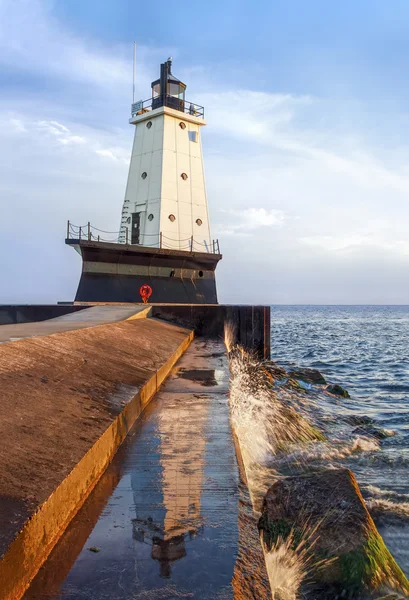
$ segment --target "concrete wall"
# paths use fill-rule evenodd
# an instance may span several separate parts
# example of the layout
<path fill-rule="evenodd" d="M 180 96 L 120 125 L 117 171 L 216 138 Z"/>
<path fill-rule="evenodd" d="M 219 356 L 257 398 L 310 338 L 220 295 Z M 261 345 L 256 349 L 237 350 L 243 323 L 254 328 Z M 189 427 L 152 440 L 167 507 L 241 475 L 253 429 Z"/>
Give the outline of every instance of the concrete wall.
<path fill-rule="evenodd" d="M 224 339 L 224 328 L 226 323 L 230 323 L 233 329 L 234 341 L 249 350 L 254 350 L 261 357 L 270 358 L 270 306 L 259 306 L 203 304 L 187 304 L 152 304 L 152 316 L 194 330 L 196 335 Z M 41 321 L 86 308 L 80 305 L 72 306 L 57 305 L 51 306 L 35 305 L 27 306 L 0 306 L 0 324 L 20 323 Z M 80 301 L 86 301 L 90 303 L 101 301 L 110 302 L 108 298 L 97 298 L 91 298 L 88 294 L 98 289 L 98 282 L 89 279 L 82 281 L 82 285 L 91 285 L 90 289 L 82 289 L 84 297 L 76 298 Z M 192 294 L 197 296 L 196 301 L 200 302 L 199 294 L 209 295 L 209 289 L 202 290 L 190 282 L 192 289 Z M 118 287 L 118 296 L 114 295 L 111 301 L 116 302 L 120 301 L 124 293 L 124 287 L 129 278 L 123 278 L 122 287 Z M 130 295 L 134 294 L 133 300 L 136 304 L 140 299 L 134 290 L 139 290 L 139 286 L 134 283 Z M 191 302 L 185 284 L 182 291 L 186 296 L 185 302 Z M 171 297 L 169 290 L 163 287 L 163 297 Z M 120 282 L 118 276 L 114 281 Z M 209 280 L 201 280 L 205 283 Z"/>
<path fill-rule="evenodd" d="M 22 323 L 35 322 L 42 321 L 62 316 L 83 309 L 83 306 L 65 305 L 0 305 L 0 325 Z"/>
<path fill-rule="evenodd" d="M 194 329 L 195 335 L 218 338 L 224 338 L 225 324 L 231 325 L 234 343 L 238 343 L 248 350 L 255 351 L 261 358 L 270 359 L 270 333 L 271 327 L 269 306 L 199 305 L 176 305 L 162 304 L 160 305 L 152 305 L 152 316 L 156 317 L 181 326 Z"/>
<path fill-rule="evenodd" d="M 0 548 L 0 600 L 19 600 L 74 515 L 84 502 L 134 423 L 192 340 L 194 333 L 151 319 L 133 319 L 127 321 L 8 343 L 1 346 L 2 360 L 0 375 L 3 417 L 0 421 Z"/>

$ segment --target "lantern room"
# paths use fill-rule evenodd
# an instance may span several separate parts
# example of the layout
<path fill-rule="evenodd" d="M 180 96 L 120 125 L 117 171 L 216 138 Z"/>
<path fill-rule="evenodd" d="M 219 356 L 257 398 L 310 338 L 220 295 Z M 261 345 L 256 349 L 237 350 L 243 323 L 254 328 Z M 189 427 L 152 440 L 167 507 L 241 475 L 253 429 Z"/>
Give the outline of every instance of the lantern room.
<path fill-rule="evenodd" d="M 178 79 L 171 73 L 172 60 L 170 57 L 165 63 L 161 64 L 160 78 L 151 84 L 152 92 L 152 110 L 164 106 L 185 112 L 185 95 L 186 85 Z"/>

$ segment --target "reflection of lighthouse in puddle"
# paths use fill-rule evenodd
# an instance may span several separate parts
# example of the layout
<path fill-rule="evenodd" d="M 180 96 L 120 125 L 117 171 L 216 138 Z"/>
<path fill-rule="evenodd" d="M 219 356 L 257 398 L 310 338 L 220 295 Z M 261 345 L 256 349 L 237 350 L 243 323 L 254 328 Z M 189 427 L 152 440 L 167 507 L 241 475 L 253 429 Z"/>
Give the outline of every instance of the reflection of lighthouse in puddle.
<path fill-rule="evenodd" d="M 157 428 L 153 435 L 156 443 L 147 461 L 157 460 L 157 469 L 146 467 L 151 476 L 147 479 L 136 476 L 132 484 L 137 512 L 137 517 L 134 521 L 134 538 L 139 541 L 152 544 L 151 557 L 159 562 L 161 577 L 171 577 L 171 563 L 186 556 L 186 543 L 200 532 L 202 528 L 200 505 L 206 444 L 205 431 L 208 415 L 208 401 L 198 394 L 185 394 L 166 394 L 164 400 L 157 405 Z"/>

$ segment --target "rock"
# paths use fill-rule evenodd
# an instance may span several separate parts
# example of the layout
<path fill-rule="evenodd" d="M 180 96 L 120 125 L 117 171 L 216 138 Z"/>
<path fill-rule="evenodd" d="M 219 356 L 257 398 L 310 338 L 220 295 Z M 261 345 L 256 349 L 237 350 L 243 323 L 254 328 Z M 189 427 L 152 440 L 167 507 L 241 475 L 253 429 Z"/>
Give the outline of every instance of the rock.
<path fill-rule="evenodd" d="M 288 373 L 291 378 L 300 379 L 305 382 L 315 384 L 325 384 L 327 383 L 324 377 L 319 371 L 315 369 L 304 368 L 300 368 Z"/>
<path fill-rule="evenodd" d="M 297 391 L 306 392 L 307 392 L 307 390 L 297 379 L 289 378 L 283 386 L 284 388 Z"/>
<path fill-rule="evenodd" d="M 348 423 L 355 426 L 365 425 L 369 424 L 368 425 L 373 423 L 373 419 L 365 415 L 351 415 L 349 416 L 343 417 L 343 420 Z"/>
<path fill-rule="evenodd" d="M 297 443 L 306 443 L 316 441 L 326 441 L 324 434 L 291 406 L 287 406 L 282 403 L 280 407 L 280 419 L 281 427 L 274 428 L 274 439 L 272 442 L 277 452 L 288 452 L 290 447 Z"/>
<path fill-rule="evenodd" d="M 91 547 L 87 549 L 89 549 L 89 551 L 96 553 L 100 552 L 100 548 L 95 547 Z"/>
<path fill-rule="evenodd" d="M 342 397 L 346 398 L 350 398 L 350 396 L 347 390 L 346 390 L 341 386 L 337 384 L 331 384 L 326 387 L 326 391 L 332 394 Z"/>
<path fill-rule="evenodd" d="M 394 432 L 378 428 L 371 424 L 365 424 L 353 430 L 353 434 L 364 436 L 368 436 L 373 437 L 379 440 L 394 436 L 395 432 Z"/>
<path fill-rule="evenodd" d="M 285 379 L 288 375 L 285 369 L 274 362 L 272 361 L 267 361 L 262 364 L 263 368 L 267 370 L 272 376 L 274 380 L 276 380 Z"/>
<path fill-rule="evenodd" d="M 300 561 L 306 566 L 307 576 L 302 585 L 304 593 L 309 595 L 314 588 L 331 594 L 327 597 L 359 598 L 369 592 L 372 597 L 378 597 L 385 588 L 409 595 L 409 582 L 386 547 L 366 507 L 353 473 L 349 469 L 339 468 L 278 480 L 272 485 L 265 496 L 259 526 L 268 553 L 279 552 L 279 547 L 285 543 L 290 545 L 291 550 L 300 556 Z"/>

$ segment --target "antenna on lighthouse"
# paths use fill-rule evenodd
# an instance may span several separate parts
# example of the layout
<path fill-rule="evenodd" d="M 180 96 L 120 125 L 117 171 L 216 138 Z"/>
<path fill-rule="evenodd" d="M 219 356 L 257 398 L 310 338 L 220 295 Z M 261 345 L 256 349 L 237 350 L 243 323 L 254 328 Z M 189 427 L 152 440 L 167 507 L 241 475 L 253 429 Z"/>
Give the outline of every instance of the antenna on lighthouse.
<path fill-rule="evenodd" d="M 133 103 L 135 103 L 135 89 L 136 69 L 136 41 L 134 41 L 133 54 Z"/>

